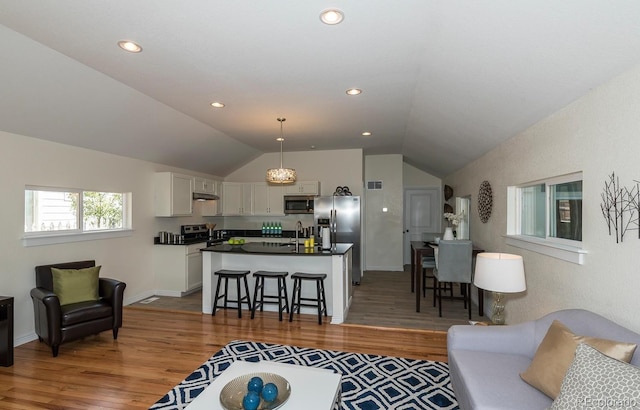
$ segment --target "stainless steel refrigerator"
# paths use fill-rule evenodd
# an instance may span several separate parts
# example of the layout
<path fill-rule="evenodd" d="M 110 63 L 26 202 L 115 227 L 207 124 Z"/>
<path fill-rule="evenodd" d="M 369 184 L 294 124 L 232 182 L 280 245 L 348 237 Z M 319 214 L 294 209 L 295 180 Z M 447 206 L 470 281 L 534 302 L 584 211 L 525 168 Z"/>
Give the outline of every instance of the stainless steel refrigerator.
<path fill-rule="evenodd" d="M 321 238 L 321 232 L 323 227 L 330 228 L 332 244 L 341 243 L 353 243 L 352 256 L 352 271 L 353 275 L 352 280 L 354 284 L 359 284 L 362 276 L 361 249 L 361 202 L 359 196 L 328 196 L 326 197 L 316 197 L 314 201 L 314 218 L 316 237 Z"/>

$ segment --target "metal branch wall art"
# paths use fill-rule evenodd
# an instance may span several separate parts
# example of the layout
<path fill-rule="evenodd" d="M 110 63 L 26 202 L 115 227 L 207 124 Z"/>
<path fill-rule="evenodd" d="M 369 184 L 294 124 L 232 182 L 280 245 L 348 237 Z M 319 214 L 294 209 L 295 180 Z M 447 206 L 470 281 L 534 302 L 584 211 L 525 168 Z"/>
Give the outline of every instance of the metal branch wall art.
<path fill-rule="evenodd" d="M 622 242 L 627 231 L 634 230 L 638 230 L 638 237 L 640 240 L 640 181 L 634 180 L 635 184 L 631 189 L 620 185 L 619 179 L 613 172 L 605 183 L 603 191 L 601 195 L 602 199 L 601 210 L 606 222 L 610 237 L 613 233 L 616 238 L 616 243 Z"/>

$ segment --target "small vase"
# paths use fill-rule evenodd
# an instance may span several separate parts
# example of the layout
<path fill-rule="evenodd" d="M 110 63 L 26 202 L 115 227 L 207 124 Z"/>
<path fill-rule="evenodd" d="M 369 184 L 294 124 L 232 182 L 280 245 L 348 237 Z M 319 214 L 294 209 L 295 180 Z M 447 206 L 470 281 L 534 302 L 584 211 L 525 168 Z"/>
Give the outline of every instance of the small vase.
<path fill-rule="evenodd" d="M 446 240 L 454 240 L 454 237 L 453 232 L 451 227 L 446 227 L 443 238 L 441 239 Z"/>

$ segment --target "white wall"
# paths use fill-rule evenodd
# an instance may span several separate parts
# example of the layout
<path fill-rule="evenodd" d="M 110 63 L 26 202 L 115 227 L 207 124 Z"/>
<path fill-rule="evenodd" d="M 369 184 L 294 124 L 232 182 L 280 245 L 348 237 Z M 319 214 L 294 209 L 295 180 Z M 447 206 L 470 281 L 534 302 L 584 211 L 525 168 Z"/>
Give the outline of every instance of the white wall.
<path fill-rule="evenodd" d="M 403 271 L 403 166 L 402 155 L 367 155 L 365 159 L 365 181 L 383 181 L 383 190 L 367 190 L 365 196 L 366 206 L 363 220 L 366 228 L 365 243 L 365 269 L 370 270 L 380 270 Z M 383 208 L 387 208 L 387 212 L 383 212 Z"/>
<path fill-rule="evenodd" d="M 635 230 L 620 245 L 609 235 L 600 210 L 601 194 L 610 173 L 615 172 L 623 185 L 630 186 L 634 180 L 640 180 L 640 114 L 640 67 L 636 67 L 595 90 L 493 150 L 478 160 L 443 180 L 453 187 L 456 196 L 472 195 L 471 231 L 472 240 L 486 250 L 521 254 L 524 258 L 527 283 L 526 294 L 510 295 L 507 302 L 507 322 L 514 323 L 536 318 L 551 311 L 566 308 L 585 308 L 612 319 L 640 333 L 640 322 L 637 318 L 640 307 L 638 292 L 640 288 L 640 240 Z M 576 171 L 583 171 L 583 247 L 589 251 L 584 265 L 573 264 L 532 252 L 505 245 L 506 221 L 506 187 Z M 479 187 L 482 180 L 489 180 L 493 189 L 493 213 L 485 225 L 479 219 L 476 201 Z"/>
<path fill-rule="evenodd" d="M 417 188 L 438 187 L 442 187 L 442 180 L 432 175 L 422 171 L 407 163 L 403 163 L 403 182 L 404 188 Z"/>
<path fill-rule="evenodd" d="M 361 149 L 350 149 L 346 150 L 295 152 L 285 152 L 283 156 L 283 166 L 296 169 L 297 181 L 320 181 L 321 195 L 328 196 L 333 195 L 337 186 L 347 186 L 354 196 L 363 196 L 363 154 Z M 314 225 L 313 215 L 287 215 L 278 217 L 253 216 L 241 217 L 224 217 L 224 228 L 247 229 L 260 229 L 263 221 L 280 222 L 285 230 L 294 230 L 298 219 L 302 222 L 304 227 L 309 227 Z M 274 153 L 264 154 L 227 176 L 224 181 L 239 182 L 264 182 L 267 169 L 280 166 L 280 153 Z"/>
<path fill-rule="evenodd" d="M 101 276 L 114 278 L 126 282 L 125 304 L 153 294 L 155 278 L 152 269 L 153 238 L 161 230 L 179 231 L 180 224 L 199 223 L 216 218 L 203 218 L 198 215 L 179 218 L 155 218 L 153 206 L 153 175 L 155 171 L 173 171 L 201 176 L 205 175 L 151 163 L 3 132 L 0 132 L 0 190 L 3 194 L 0 216 L 0 224 L 3 228 L 0 243 L 0 295 L 14 296 L 15 336 L 18 344 L 35 338 L 32 302 L 28 292 L 35 286 L 34 266 L 44 264 L 89 259 L 95 259 L 97 264 L 102 265 Z M 24 219 L 24 185 L 64 187 L 117 192 L 132 192 L 133 234 L 129 237 L 30 247 L 23 247 L 22 242 Z"/>
<path fill-rule="evenodd" d="M 321 181 L 321 195 L 328 196 L 333 194 L 337 186 L 348 186 L 354 196 L 361 196 L 363 192 L 363 154 L 362 149 L 351 149 L 345 150 L 293 152 L 285 152 L 283 156 L 283 167 L 294 168 L 297 174 L 297 181 Z M 239 182 L 264 182 L 267 169 L 280 166 L 280 152 L 264 154 L 227 176 L 224 181 Z"/>

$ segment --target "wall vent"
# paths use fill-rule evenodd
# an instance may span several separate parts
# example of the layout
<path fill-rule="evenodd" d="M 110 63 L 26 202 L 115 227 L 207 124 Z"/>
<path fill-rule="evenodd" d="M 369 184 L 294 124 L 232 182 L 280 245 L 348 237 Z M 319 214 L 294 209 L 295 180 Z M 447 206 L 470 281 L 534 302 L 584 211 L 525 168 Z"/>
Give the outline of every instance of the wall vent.
<path fill-rule="evenodd" d="M 367 189 L 370 190 L 382 190 L 382 181 L 367 181 Z"/>

